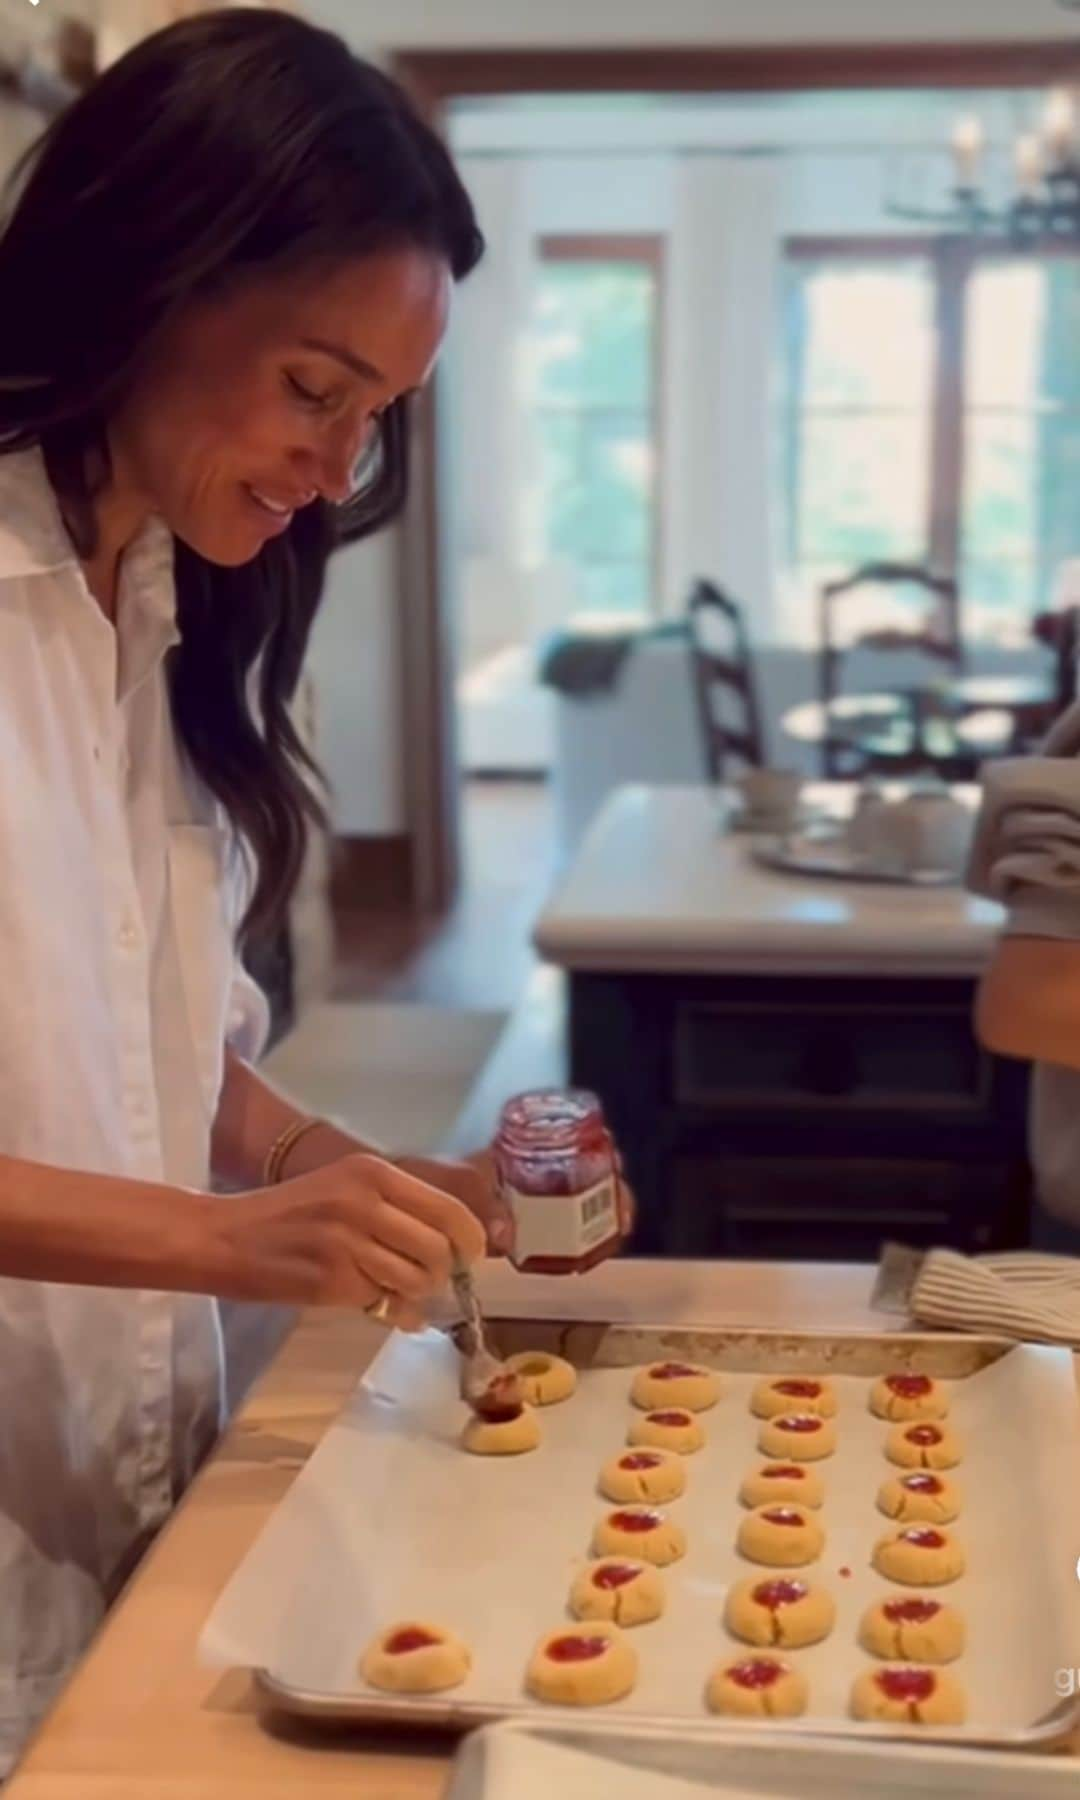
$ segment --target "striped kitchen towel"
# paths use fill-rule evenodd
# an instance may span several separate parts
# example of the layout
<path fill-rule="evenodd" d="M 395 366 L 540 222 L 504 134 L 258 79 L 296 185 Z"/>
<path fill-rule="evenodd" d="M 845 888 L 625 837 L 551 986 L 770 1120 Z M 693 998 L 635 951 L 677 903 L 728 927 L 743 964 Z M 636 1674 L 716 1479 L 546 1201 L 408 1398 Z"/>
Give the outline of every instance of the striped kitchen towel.
<path fill-rule="evenodd" d="M 969 1257 L 945 1248 L 928 1251 L 915 1273 L 907 1301 L 913 1318 L 922 1323 L 970 1332 L 988 1332 L 1020 1340 L 1068 1345 L 1080 1350 L 1080 1258 L 1021 1251 Z"/>

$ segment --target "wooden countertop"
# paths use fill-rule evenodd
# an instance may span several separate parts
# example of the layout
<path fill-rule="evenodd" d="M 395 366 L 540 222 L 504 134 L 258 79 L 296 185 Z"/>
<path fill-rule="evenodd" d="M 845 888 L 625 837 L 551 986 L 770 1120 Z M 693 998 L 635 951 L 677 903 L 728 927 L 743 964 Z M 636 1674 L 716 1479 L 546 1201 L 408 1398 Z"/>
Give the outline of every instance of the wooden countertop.
<path fill-rule="evenodd" d="M 966 977 L 980 973 L 997 938 L 1004 915 L 998 905 L 961 890 L 863 883 L 775 872 L 754 862 L 747 837 L 722 830 L 722 801 L 713 789 L 703 786 L 625 786 L 610 796 L 593 822 L 562 883 L 540 916 L 533 939 L 544 958 L 571 971 L 744 973 L 767 974 Z M 808 790 L 814 802 L 842 814 L 854 791 L 843 784 L 820 784 Z"/>
<path fill-rule="evenodd" d="M 107 1621 L 72 1682 L 8 1785 L 7 1800 L 288 1800 L 363 1793 L 365 1800 L 438 1800 L 453 1745 L 410 1737 L 302 1738 L 279 1727 L 272 1730 L 256 1716 L 247 1674 L 206 1671 L 195 1661 L 196 1640 L 215 1598 L 347 1396 L 381 1340 L 378 1329 L 351 1313 L 306 1314 L 264 1376 Z M 897 1320 L 870 1310 L 870 1266 L 627 1261 L 605 1267 L 579 1281 L 524 1277 L 494 1264 L 483 1280 L 485 1301 L 493 1313 L 784 1328 L 890 1329 Z"/>

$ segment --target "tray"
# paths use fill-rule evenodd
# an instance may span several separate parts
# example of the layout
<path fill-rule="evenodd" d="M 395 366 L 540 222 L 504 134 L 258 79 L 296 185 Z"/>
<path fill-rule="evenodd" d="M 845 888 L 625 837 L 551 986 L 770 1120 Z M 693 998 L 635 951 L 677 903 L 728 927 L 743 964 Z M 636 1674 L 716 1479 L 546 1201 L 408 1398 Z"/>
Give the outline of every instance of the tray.
<path fill-rule="evenodd" d="M 756 836 L 750 851 L 759 864 L 769 869 L 806 876 L 884 885 L 924 888 L 947 888 L 961 885 L 957 871 L 931 868 L 902 870 L 872 863 L 850 845 L 842 828 L 824 826 L 799 832 Z"/>
<path fill-rule="evenodd" d="M 916 1731 L 917 1739 L 1016 1746 L 1054 1743 L 1078 1724 L 1080 1698 L 1062 1693 L 1057 1679 L 1080 1659 L 1080 1588 L 1076 1580 L 1077 1403 L 1069 1352 L 981 1337 L 728 1331 L 508 1321 L 494 1326 L 500 1348 L 555 1348 L 585 1371 L 576 1400 L 543 1413 L 544 1446 L 530 1457 L 493 1462 L 460 1454 L 456 1352 L 440 1332 L 390 1340 L 222 1595 L 204 1631 L 203 1652 L 215 1663 L 253 1668 L 264 1703 L 303 1718 L 463 1729 L 501 1718 L 553 1716 L 522 1695 L 521 1680 L 533 1643 L 563 1620 L 565 1597 L 604 1502 L 595 1494 L 595 1471 L 622 1443 L 629 1414 L 627 1368 L 670 1353 L 727 1371 L 726 1396 L 708 1418 L 708 1445 L 690 1464 L 689 1492 L 675 1507 L 690 1539 L 690 1555 L 666 1574 L 670 1604 L 665 1619 L 635 1635 L 643 1672 L 635 1693 L 602 1714 L 605 1721 L 716 1729 L 703 1710 L 701 1690 L 710 1667 L 733 1646 L 719 1623 L 728 1584 L 753 1571 L 734 1551 L 738 1480 L 758 1458 L 748 1398 L 753 1376 L 765 1372 L 826 1372 L 838 1383 L 840 1448 L 824 1465 L 828 1546 L 815 1572 L 837 1599 L 838 1624 L 825 1644 L 794 1653 L 810 1680 L 813 1711 L 778 1730 L 911 1739 L 909 1728 L 858 1724 L 845 1715 L 851 1680 L 868 1660 L 855 1643 L 856 1622 L 865 1605 L 889 1586 L 869 1570 L 869 1548 L 886 1525 L 872 1501 L 888 1468 L 880 1450 L 886 1427 L 866 1409 L 866 1379 L 894 1367 L 918 1370 L 959 1383 L 952 1414 L 969 1447 L 958 1476 L 967 1499 L 957 1530 L 969 1551 L 969 1573 L 948 1590 L 967 1616 L 972 1645 L 958 1668 L 970 1696 L 967 1726 Z M 390 1620 L 430 1616 L 461 1632 L 475 1654 L 470 1681 L 450 1695 L 426 1700 L 378 1695 L 360 1685 L 355 1667 L 364 1643 Z"/>
<path fill-rule="evenodd" d="M 789 1737 L 764 1728 L 748 1731 L 718 1724 L 706 1735 L 691 1730 L 678 1736 L 627 1723 L 616 1734 L 601 1727 L 513 1722 L 481 1730 L 467 1740 L 456 1758 L 445 1800 L 576 1800 L 595 1800 L 598 1795 L 618 1795 L 620 1800 L 836 1800 L 848 1795 L 863 1800 L 970 1800 L 975 1793 L 987 1800 L 1058 1800 L 1077 1791 L 1077 1769 L 1073 1758 L 928 1746 L 908 1744 L 902 1757 L 882 1757 L 880 1746 L 851 1739 L 802 1738 L 796 1748 Z"/>

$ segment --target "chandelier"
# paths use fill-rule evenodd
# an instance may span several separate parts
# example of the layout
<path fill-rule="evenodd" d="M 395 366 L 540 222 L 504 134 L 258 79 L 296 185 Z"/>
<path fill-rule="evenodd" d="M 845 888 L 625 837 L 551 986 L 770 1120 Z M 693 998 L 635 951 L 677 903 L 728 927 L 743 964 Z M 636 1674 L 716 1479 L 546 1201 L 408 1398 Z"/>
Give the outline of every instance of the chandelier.
<path fill-rule="evenodd" d="M 889 199 L 885 208 L 892 216 L 929 225 L 949 235 L 994 237 L 1020 244 L 1049 239 L 1080 242 L 1080 93 L 1072 87 L 1058 87 L 1049 92 L 1040 128 L 1018 134 L 1012 148 L 1012 192 L 1000 201 L 988 195 L 984 184 L 988 147 L 984 123 L 975 113 L 957 119 L 949 139 L 954 182 L 947 203 L 930 207 Z M 1079 8 L 1080 0 L 1067 0 Z"/>

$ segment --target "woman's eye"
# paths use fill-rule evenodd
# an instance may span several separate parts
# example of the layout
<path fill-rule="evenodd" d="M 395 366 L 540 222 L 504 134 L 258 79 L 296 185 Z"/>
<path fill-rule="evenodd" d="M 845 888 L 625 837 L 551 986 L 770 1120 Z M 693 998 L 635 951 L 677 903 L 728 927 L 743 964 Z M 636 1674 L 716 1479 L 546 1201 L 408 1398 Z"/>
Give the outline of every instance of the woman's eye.
<path fill-rule="evenodd" d="M 301 404 L 318 411 L 329 409 L 333 401 L 333 393 L 322 393 L 308 387 L 289 372 L 285 377 L 287 388 Z"/>

